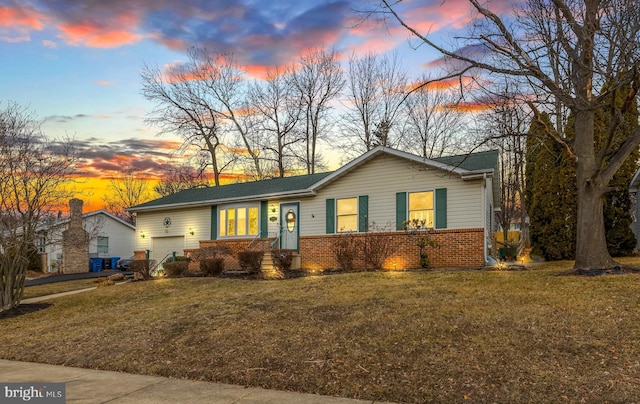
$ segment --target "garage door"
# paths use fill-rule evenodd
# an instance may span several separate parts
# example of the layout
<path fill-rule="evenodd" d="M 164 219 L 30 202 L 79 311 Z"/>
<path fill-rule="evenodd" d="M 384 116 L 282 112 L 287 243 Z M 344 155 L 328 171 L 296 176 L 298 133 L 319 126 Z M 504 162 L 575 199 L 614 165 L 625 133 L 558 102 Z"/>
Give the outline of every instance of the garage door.
<path fill-rule="evenodd" d="M 176 237 L 154 237 L 152 240 L 152 249 L 150 254 L 150 258 L 158 262 L 174 252 L 178 255 L 183 255 L 185 245 L 185 241 L 184 236 L 178 236 Z"/>

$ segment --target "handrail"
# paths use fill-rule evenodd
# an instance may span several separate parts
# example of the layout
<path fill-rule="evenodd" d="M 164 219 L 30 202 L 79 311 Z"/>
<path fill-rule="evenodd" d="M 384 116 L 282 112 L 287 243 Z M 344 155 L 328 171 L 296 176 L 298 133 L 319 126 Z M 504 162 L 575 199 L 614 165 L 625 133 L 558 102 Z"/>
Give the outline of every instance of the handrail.
<path fill-rule="evenodd" d="M 278 232 L 268 232 L 267 235 L 267 239 L 273 237 L 274 237 L 274 240 L 269 244 L 272 249 L 279 241 L 282 228 L 282 226 L 280 226 L 280 231 Z M 258 240 L 263 238 L 260 233 L 257 235 L 249 242 L 248 247 L 249 248 Z"/>
<path fill-rule="evenodd" d="M 149 270 L 151 276 L 156 276 L 158 271 L 159 266 L 165 263 L 169 257 L 172 257 L 175 252 L 170 252 L 172 253 L 169 253 L 161 260 L 157 262 L 156 263 L 153 267 L 154 268 L 150 268 L 150 272 Z"/>
<path fill-rule="evenodd" d="M 256 240 L 260 239 L 261 234 L 259 231 L 258 234 L 252 239 L 248 245 L 249 250 L 253 244 Z"/>
<path fill-rule="evenodd" d="M 280 235 L 281 234 L 277 233 L 275 238 L 274 239 L 270 244 L 270 247 L 272 250 L 277 243 L 279 247 Z"/>

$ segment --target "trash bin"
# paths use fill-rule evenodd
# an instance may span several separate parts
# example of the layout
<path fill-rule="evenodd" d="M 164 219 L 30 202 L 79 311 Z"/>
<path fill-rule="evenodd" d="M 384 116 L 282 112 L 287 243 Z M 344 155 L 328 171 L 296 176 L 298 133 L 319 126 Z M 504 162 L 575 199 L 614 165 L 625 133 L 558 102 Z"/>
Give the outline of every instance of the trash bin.
<path fill-rule="evenodd" d="M 111 270 L 113 267 L 112 268 L 112 263 L 111 258 L 103 258 L 103 269 L 107 270 Z"/>
<path fill-rule="evenodd" d="M 90 266 L 91 272 L 98 272 L 102 271 L 103 267 L 103 259 L 101 258 L 90 258 Z"/>
<path fill-rule="evenodd" d="M 112 270 L 118 269 L 117 267 L 117 263 L 120 259 L 120 257 L 111 257 L 110 260 L 111 265 L 111 269 L 114 269 Z"/>

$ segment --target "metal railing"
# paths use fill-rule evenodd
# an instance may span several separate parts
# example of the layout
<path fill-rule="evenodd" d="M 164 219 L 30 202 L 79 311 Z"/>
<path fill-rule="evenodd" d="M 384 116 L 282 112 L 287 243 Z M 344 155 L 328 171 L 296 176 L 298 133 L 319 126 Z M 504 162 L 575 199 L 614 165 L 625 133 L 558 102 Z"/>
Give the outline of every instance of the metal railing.
<path fill-rule="evenodd" d="M 172 253 L 167 254 L 163 259 L 155 263 L 150 269 L 150 275 L 154 277 L 158 275 L 159 270 L 160 266 L 167 262 L 167 261 L 169 257 L 173 258 L 175 252 L 170 252 Z"/>
<path fill-rule="evenodd" d="M 270 248 L 273 249 L 276 244 L 279 245 L 281 230 L 282 232 L 282 226 L 280 226 L 280 231 L 276 232 L 268 232 L 266 238 L 269 239 L 273 237 L 275 239 L 270 243 L 269 244 Z M 248 248 L 251 248 L 254 243 L 258 240 L 264 239 L 262 238 L 260 233 L 254 237 L 248 244 Z"/>

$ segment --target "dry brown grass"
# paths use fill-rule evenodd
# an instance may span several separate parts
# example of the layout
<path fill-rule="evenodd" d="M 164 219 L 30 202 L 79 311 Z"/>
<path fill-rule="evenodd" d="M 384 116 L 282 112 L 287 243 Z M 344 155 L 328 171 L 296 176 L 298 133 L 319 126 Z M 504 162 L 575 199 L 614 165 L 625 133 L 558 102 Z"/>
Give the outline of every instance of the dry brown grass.
<path fill-rule="evenodd" d="M 24 290 L 24 294 L 23 298 L 25 299 L 43 296 L 88 288 L 96 287 L 96 277 L 91 279 L 85 279 L 51 283 L 47 284 L 26 287 Z"/>
<path fill-rule="evenodd" d="M 555 276 L 572 266 L 570 262 L 538 264 L 534 270 L 514 272 L 454 271 L 356 273 L 272 281 L 205 278 L 164 279 L 159 281 L 133 283 L 58 299 L 53 306 L 31 314 L 0 320 L 0 357 L 5 358 L 203 380 L 366 399 L 411 402 L 633 402 L 640 396 L 640 275 L 588 277 Z"/>

